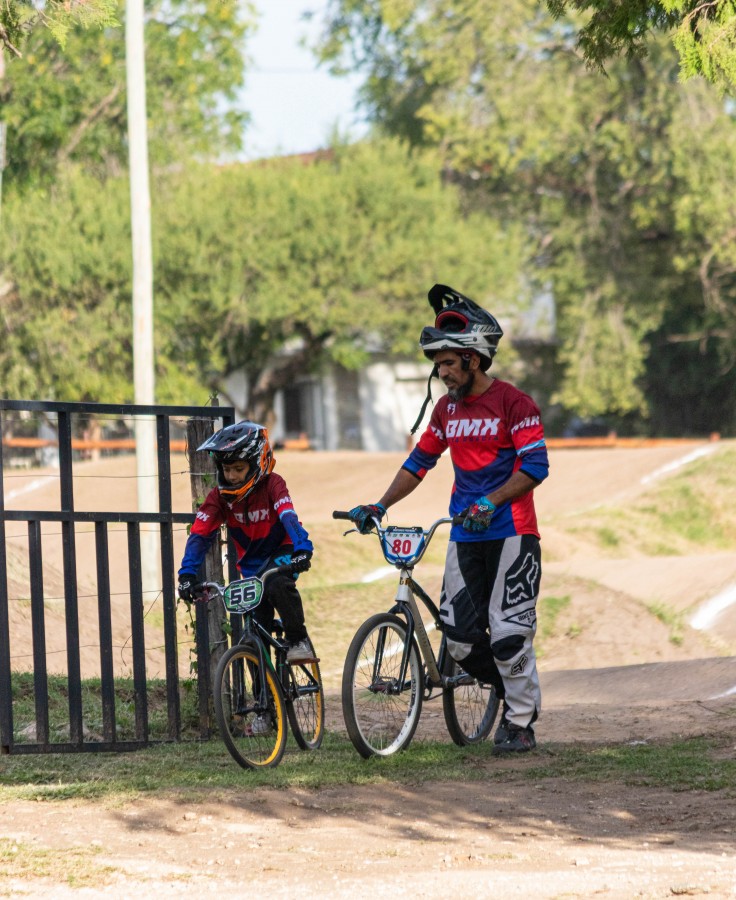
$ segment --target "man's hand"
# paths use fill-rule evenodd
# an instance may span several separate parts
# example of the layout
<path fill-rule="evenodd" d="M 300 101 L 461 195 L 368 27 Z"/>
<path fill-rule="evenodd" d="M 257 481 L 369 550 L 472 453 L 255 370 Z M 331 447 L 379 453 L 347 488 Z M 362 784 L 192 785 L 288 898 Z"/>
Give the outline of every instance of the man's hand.
<path fill-rule="evenodd" d="M 467 509 L 463 523 L 463 528 L 467 531 L 478 533 L 485 531 L 489 528 L 493 514 L 496 508 L 494 504 L 488 500 L 485 496 L 480 497 Z"/>
<path fill-rule="evenodd" d="M 380 503 L 369 505 L 363 505 L 352 508 L 348 513 L 351 521 L 355 523 L 360 533 L 365 534 L 369 533 L 374 527 L 374 518 L 380 521 L 386 513 L 386 508 Z"/>
<path fill-rule="evenodd" d="M 186 602 L 192 603 L 197 600 L 197 593 L 200 585 L 195 575 L 186 573 L 180 573 L 178 580 L 178 595 L 180 599 Z"/>
<path fill-rule="evenodd" d="M 307 550 L 292 552 L 291 559 L 291 564 L 292 568 L 295 573 L 308 571 L 311 567 L 312 551 Z"/>

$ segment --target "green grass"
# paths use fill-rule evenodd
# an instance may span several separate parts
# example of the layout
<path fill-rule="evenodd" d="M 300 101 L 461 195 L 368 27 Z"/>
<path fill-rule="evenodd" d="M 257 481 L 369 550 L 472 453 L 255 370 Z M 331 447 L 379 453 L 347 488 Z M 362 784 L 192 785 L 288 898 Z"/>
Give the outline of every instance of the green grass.
<path fill-rule="evenodd" d="M 678 555 L 689 552 L 716 551 L 731 548 L 736 542 L 736 507 L 730 500 L 736 493 L 736 451 L 729 448 L 692 462 L 673 475 L 656 483 L 624 508 L 612 507 L 578 515 L 567 526 L 568 532 L 582 536 L 593 536 L 602 550 L 618 554 L 630 549 L 649 555 Z"/>
<path fill-rule="evenodd" d="M 97 862 L 94 857 L 100 853 L 100 848 L 66 848 L 62 851 L 38 848 L 20 841 L 0 838 L 0 868 L 5 879 L 43 878 L 50 879 L 56 885 L 65 884 L 71 888 L 96 888 L 110 880 L 119 870 Z"/>
<path fill-rule="evenodd" d="M 685 626 L 684 616 L 681 612 L 676 612 L 662 604 L 658 603 L 647 604 L 647 609 L 660 621 L 669 628 L 669 639 L 672 644 L 679 646 L 683 643 L 684 638 Z"/>
<path fill-rule="evenodd" d="M 35 743 L 34 730 L 36 718 L 33 674 L 14 672 L 12 676 L 12 693 L 14 741 L 20 744 Z M 49 736 L 52 743 L 69 741 L 69 717 L 68 682 L 65 676 L 49 675 L 48 681 Z M 118 740 L 134 740 L 136 735 L 135 692 L 132 678 L 117 678 L 115 682 L 115 706 L 116 736 Z M 164 740 L 168 735 L 167 693 L 165 681 L 158 679 L 148 679 L 146 692 L 149 734 L 152 740 Z M 83 680 L 81 689 L 84 726 L 87 732 L 86 740 L 102 740 L 103 728 L 100 678 Z M 198 733 L 198 716 L 196 687 L 193 681 L 185 680 L 180 683 L 180 695 L 182 735 L 193 737 Z"/>
<path fill-rule="evenodd" d="M 556 635 L 558 618 L 563 611 L 569 606 L 572 598 L 568 595 L 560 597 L 554 596 L 541 596 L 538 605 L 538 611 L 539 629 L 537 639 L 537 647 L 543 649 L 543 642 Z"/>
<path fill-rule="evenodd" d="M 292 742 L 279 768 L 263 771 L 245 771 L 235 764 L 219 741 L 159 745 L 134 753 L 14 755 L 5 758 L 0 776 L 0 804 L 16 800 L 44 801 L 93 800 L 112 806 L 149 794 L 172 795 L 191 803 L 216 801 L 234 791 L 263 787 L 279 790 L 293 788 L 318 789 L 330 786 L 376 784 L 423 784 L 438 781 L 493 782 L 519 778 L 534 781 L 557 778 L 585 782 L 617 782 L 645 787 L 665 787 L 676 791 L 699 790 L 736 792 L 736 762 L 729 753 L 731 742 L 725 738 L 699 738 L 642 745 L 573 745 L 541 744 L 537 753 L 514 760 L 499 760 L 491 756 L 491 743 L 461 749 L 448 742 L 415 741 L 408 750 L 387 759 L 362 760 L 344 735 L 327 733 L 322 749 L 313 753 L 300 752 Z"/>

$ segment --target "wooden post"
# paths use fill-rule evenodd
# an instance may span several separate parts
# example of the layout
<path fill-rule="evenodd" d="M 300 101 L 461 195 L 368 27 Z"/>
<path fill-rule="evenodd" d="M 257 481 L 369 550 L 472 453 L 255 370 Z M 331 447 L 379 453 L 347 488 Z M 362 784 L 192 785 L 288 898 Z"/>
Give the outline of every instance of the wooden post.
<path fill-rule="evenodd" d="M 198 604 L 196 613 L 197 653 L 200 706 L 200 718 L 203 714 L 203 709 L 209 710 L 215 671 L 218 663 L 227 648 L 227 635 L 223 627 L 228 617 L 222 600 L 213 600 L 204 607 Z M 197 511 L 208 494 L 216 484 L 216 467 L 208 453 L 195 451 L 213 432 L 213 420 L 192 418 L 187 423 L 187 456 L 189 464 L 193 512 Z M 204 571 L 199 573 L 203 580 L 223 583 L 222 536 L 208 550 L 204 563 Z"/>

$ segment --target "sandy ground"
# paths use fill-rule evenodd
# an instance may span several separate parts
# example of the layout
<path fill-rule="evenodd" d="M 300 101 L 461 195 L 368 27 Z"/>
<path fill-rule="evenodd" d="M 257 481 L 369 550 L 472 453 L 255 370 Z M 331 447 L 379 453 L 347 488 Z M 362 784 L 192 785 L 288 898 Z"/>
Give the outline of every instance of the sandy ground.
<path fill-rule="evenodd" d="M 4 803 L 0 836 L 48 848 L 93 848 L 113 872 L 94 890 L 45 883 L 43 878 L 17 881 L 0 868 L 0 896 L 174 896 L 259 892 L 274 897 L 478 897 L 516 892 L 538 897 L 736 897 L 736 790 L 681 792 L 616 783 L 586 784 L 558 779 L 523 780 L 523 773 L 570 742 L 589 746 L 643 743 L 679 736 L 718 735 L 728 757 L 736 753 L 736 606 L 724 610 L 700 630 L 686 628 L 681 645 L 672 645 L 665 624 L 640 629 L 641 602 L 665 602 L 689 614 L 736 582 L 736 554 L 720 553 L 704 557 L 597 559 L 562 548 L 555 527 L 560 517 L 635 494 L 693 452 L 719 452 L 719 445 L 696 444 L 642 449 L 553 451 L 552 476 L 536 494 L 544 540 L 555 560 L 545 565 L 545 583 L 552 592 L 562 585 L 574 595 L 568 615 L 576 630 L 552 645 L 539 663 L 545 707 L 538 726 L 538 752 L 519 759 L 478 758 L 477 767 L 494 767 L 503 777 L 491 783 L 438 783 L 414 787 L 363 786 L 316 791 L 248 789 L 248 776 L 233 766 L 233 789 L 219 802 L 152 797 L 114 809 L 83 803 Z M 376 499 L 404 455 L 318 454 L 282 453 L 278 459 L 305 523 L 330 522 L 330 510 Z M 394 523 L 425 523 L 443 514 L 450 481 L 449 466 L 432 473 L 433 488 L 418 491 L 391 512 Z M 51 503 L 53 484 L 37 473 L 14 477 L 8 506 Z M 426 706 L 416 739 L 446 738 L 440 709 Z M 109 487 L 104 503 L 130 504 L 130 483 L 120 479 Z M 342 729 L 338 697 L 328 695 L 328 728 Z M 177 509 L 187 509 L 186 476 L 182 474 L 174 495 Z"/>

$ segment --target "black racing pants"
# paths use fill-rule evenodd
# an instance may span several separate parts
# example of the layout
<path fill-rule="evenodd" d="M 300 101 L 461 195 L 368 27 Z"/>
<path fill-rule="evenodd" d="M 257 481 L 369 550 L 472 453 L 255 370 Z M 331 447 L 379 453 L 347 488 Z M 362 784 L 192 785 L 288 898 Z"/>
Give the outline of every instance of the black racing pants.
<path fill-rule="evenodd" d="M 297 588 L 294 575 L 274 574 L 266 580 L 263 598 L 254 613 L 254 619 L 270 632 L 276 609 L 283 624 L 286 640 L 290 643 L 297 643 L 307 637 L 302 599 Z M 261 571 L 290 561 L 291 553 L 273 558 Z"/>
<path fill-rule="evenodd" d="M 450 542 L 448 547 L 440 610 L 450 653 L 470 674 L 495 685 L 507 708 L 507 717 L 510 722 L 525 727 L 535 721 L 541 709 L 541 699 L 533 642 L 536 631 L 536 607 L 541 577 L 541 559 L 539 539 L 532 535 L 521 535 L 493 541 Z"/>

